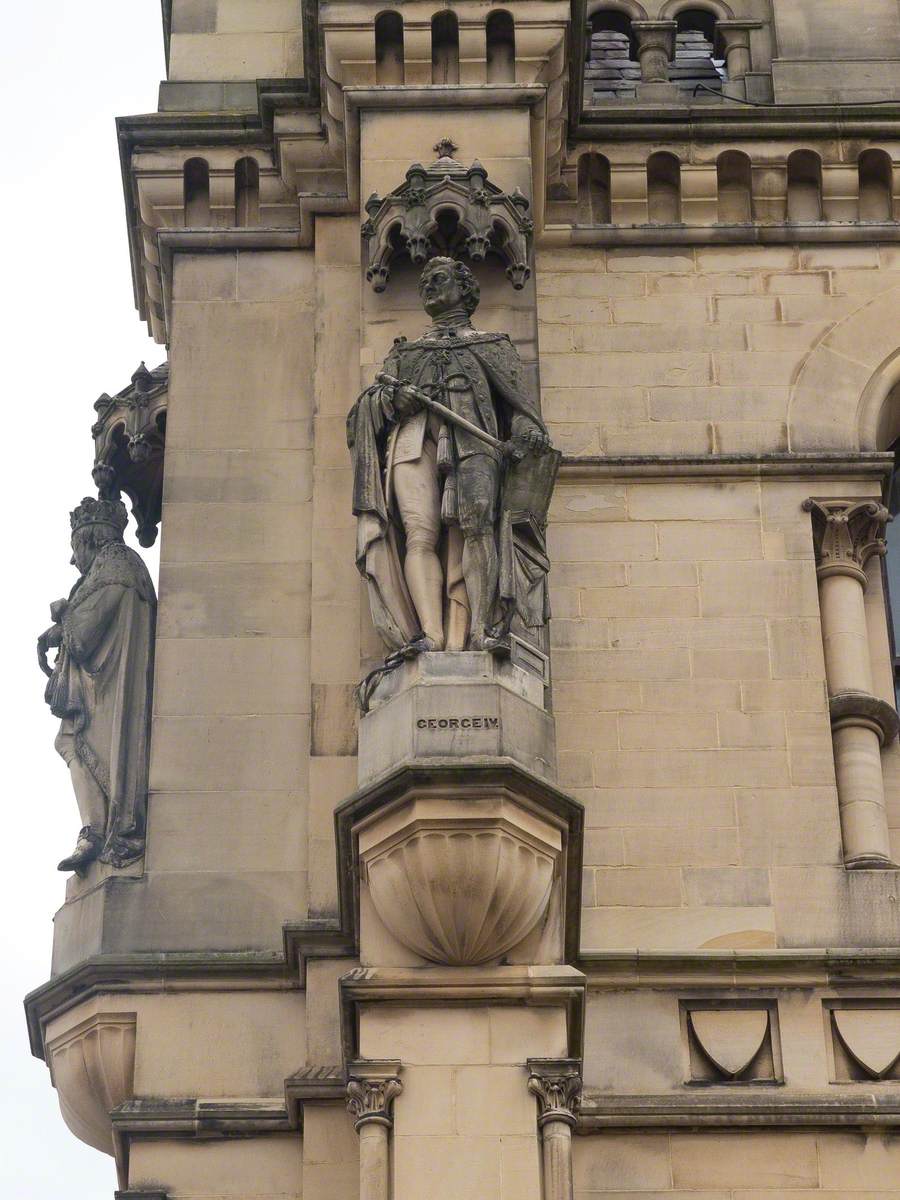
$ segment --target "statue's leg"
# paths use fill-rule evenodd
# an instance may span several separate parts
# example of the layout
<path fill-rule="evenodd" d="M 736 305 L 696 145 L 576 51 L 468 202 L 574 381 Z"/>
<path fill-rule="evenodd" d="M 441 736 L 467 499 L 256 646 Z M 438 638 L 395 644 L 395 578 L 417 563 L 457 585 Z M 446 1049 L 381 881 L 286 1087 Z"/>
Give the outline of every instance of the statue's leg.
<path fill-rule="evenodd" d="M 446 631 L 445 646 L 448 651 L 460 651 L 465 650 L 468 638 L 470 611 L 464 576 L 462 571 L 463 539 L 459 526 L 453 523 L 447 529 L 446 552 Z"/>
<path fill-rule="evenodd" d="M 97 782 L 78 756 L 72 722 L 63 720 L 54 744 L 56 749 L 68 766 L 82 825 L 75 851 L 58 865 L 60 870 L 79 870 L 97 857 L 102 846 L 106 828 L 106 797 Z"/>
<path fill-rule="evenodd" d="M 477 454 L 460 461 L 457 468 L 459 522 L 464 541 L 463 546 L 462 566 L 471 612 L 470 649 L 482 649 L 491 624 L 498 585 L 499 567 L 495 528 L 499 471 L 497 462 L 487 455 Z"/>
<path fill-rule="evenodd" d="M 441 502 L 436 463 L 436 449 L 432 440 L 426 440 L 420 458 L 415 461 L 396 464 L 393 469 L 394 494 L 404 528 L 406 543 L 404 570 L 407 585 L 423 632 L 434 648 L 440 651 L 444 646 L 443 611 L 443 593 L 444 577 L 437 549 L 441 526 L 440 513 Z"/>

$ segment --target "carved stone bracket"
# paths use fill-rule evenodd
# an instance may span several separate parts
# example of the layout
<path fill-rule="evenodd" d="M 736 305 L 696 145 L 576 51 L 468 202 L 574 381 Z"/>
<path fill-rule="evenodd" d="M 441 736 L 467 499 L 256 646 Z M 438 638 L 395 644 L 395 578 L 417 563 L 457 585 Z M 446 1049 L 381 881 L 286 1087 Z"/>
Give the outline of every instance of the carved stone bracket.
<path fill-rule="evenodd" d="M 123 492 L 130 498 L 137 527 L 137 539 L 142 546 L 149 547 L 155 542 L 161 513 L 163 466 L 167 408 L 168 364 L 163 364 L 151 371 L 142 363 L 132 377 L 130 385 L 114 396 L 103 394 L 93 405 L 98 416 L 92 429 L 95 445 L 94 481 L 101 499 L 118 500 Z"/>
<path fill-rule="evenodd" d="M 453 143 L 445 139 L 434 147 L 440 157 L 428 167 L 415 163 L 407 170 L 405 182 L 382 199 L 374 193 L 365 203 L 368 218 L 361 228 L 368 250 L 366 277 L 377 293 L 385 290 L 390 276 L 390 264 L 397 255 L 406 251 L 413 263 L 422 264 L 438 254 L 459 257 L 464 253 L 473 261 L 482 261 L 492 252 L 505 263 L 507 275 L 515 289 L 520 290 L 531 275 L 529 263 L 533 223 L 527 215 L 529 201 L 517 188 L 509 195 L 488 180 L 487 170 L 476 160 L 468 169 L 452 157 Z"/>
<path fill-rule="evenodd" d="M 891 519 L 886 507 L 876 500 L 819 500 L 812 498 L 804 501 L 803 508 L 811 514 L 819 579 L 835 574 L 846 574 L 858 579 L 864 586 L 866 582 L 864 567 L 873 555 L 883 556 L 886 552 L 885 525 Z"/>
<path fill-rule="evenodd" d="M 575 1127 L 583 1086 L 580 1061 L 576 1059 L 561 1058 L 557 1059 L 528 1059 L 529 1071 L 528 1090 L 537 1097 L 539 1104 L 538 1125 L 541 1128 L 550 1121 L 561 1121 L 570 1126 Z"/>
<path fill-rule="evenodd" d="M 354 1119 L 357 1131 L 366 1123 L 376 1123 L 389 1128 L 392 1124 L 392 1109 L 395 1098 L 401 1094 L 403 1085 L 399 1077 L 400 1064 L 396 1062 L 383 1062 L 368 1061 L 349 1064 L 349 1077 L 347 1085 L 347 1107 Z"/>

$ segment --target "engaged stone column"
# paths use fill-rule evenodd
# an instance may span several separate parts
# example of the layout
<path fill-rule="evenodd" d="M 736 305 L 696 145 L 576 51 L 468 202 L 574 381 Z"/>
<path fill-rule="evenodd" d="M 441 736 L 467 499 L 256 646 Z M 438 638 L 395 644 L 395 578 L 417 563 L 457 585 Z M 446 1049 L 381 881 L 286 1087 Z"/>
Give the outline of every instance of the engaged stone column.
<path fill-rule="evenodd" d="M 541 1133 L 543 1158 L 544 1200 L 573 1200 L 572 1151 L 571 1136 L 582 1091 L 582 1081 L 579 1061 L 572 1059 L 528 1059 L 530 1074 L 527 1087 L 537 1098 L 539 1103 L 538 1126 Z"/>
<path fill-rule="evenodd" d="M 803 506 L 812 516 L 819 586 L 820 606 L 845 863 L 848 868 L 875 868 L 891 866 L 880 751 L 885 742 L 896 736 L 899 723 L 894 707 L 874 696 L 864 598 L 867 579 L 864 568 L 871 556 L 885 554 L 884 528 L 889 516 L 885 507 L 875 500 L 845 500 L 823 501 L 808 499 Z"/>
<path fill-rule="evenodd" d="M 653 89 L 650 99 L 658 92 L 660 97 L 669 93 L 668 67 L 675 54 L 677 23 L 673 21 L 634 21 L 632 26 L 637 42 L 637 53 L 641 69 L 641 86 L 666 84 L 666 89 Z"/>
<path fill-rule="evenodd" d="M 760 21 L 740 20 L 728 20 L 716 22 L 716 33 L 721 36 L 729 82 L 736 82 L 742 80 L 752 67 L 750 44 L 750 31 L 760 27 Z"/>
<path fill-rule="evenodd" d="M 365 1062 L 351 1063 L 347 1088 L 349 1112 L 355 1117 L 355 1125 L 360 1141 L 360 1200 L 389 1200 L 390 1182 L 389 1133 L 392 1126 L 392 1103 L 402 1090 L 402 1084 L 399 1078 L 400 1064 L 396 1062 Z"/>

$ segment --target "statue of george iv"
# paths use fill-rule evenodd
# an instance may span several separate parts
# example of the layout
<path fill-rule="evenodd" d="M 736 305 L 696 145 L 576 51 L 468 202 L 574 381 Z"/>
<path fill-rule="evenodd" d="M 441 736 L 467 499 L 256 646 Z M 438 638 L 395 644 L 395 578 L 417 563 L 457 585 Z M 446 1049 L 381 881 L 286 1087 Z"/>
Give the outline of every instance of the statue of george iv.
<path fill-rule="evenodd" d="M 361 394 L 348 416 L 348 441 L 353 461 L 353 510 L 357 520 L 357 565 L 368 583 L 373 623 L 390 651 L 505 650 L 513 617 L 517 616 L 529 630 L 543 626 L 549 617 L 544 522 L 560 455 L 553 450 L 537 405 L 523 379 L 523 365 L 508 335 L 474 330 L 470 319 L 479 301 L 479 283 L 464 263 L 436 256 L 423 268 L 418 291 L 432 325 L 416 340 L 397 339 L 375 383 Z"/>
<path fill-rule="evenodd" d="M 73 853 L 59 864 L 59 870 L 82 873 L 94 859 L 120 868 L 142 856 L 144 849 L 148 776 L 148 758 L 156 599 L 152 580 L 141 558 L 122 541 L 128 515 L 121 501 L 86 498 L 70 515 L 73 560 L 81 575 L 67 598 L 50 604 L 53 623 L 38 639 L 38 662 L 49 677 L 44 696 L 53 714 L 62 720 L 54 746 L 68 765 L 83 826 Z M 45 656 L 51 647 L 59 650 L 52 669 Z"/>

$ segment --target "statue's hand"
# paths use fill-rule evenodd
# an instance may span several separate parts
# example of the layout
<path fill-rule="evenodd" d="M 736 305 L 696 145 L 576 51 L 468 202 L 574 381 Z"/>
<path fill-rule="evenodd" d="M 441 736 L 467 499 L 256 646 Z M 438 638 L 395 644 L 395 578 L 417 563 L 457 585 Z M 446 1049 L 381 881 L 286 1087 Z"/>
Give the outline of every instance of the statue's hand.
<path fill-rule="evenodd" d="M 68 600 L 64 598 L 59 600 L 55 601 L 50 604 L 50 612 L 51 618 L 54 624 L 60 622 L 64 613 L 68 607 Z"/>
<path fill-rule="evenodd" d="M 538 425 L 531 424 L 521 431 L 517 439 L 530 451 L 536 454 L 543 454 L 550 450 L 552 445 L 549 435 L 542 430 Z"/>
<path fill-rule="evenodd" d="M 61 625 L 55 624 L 42 633 L 37 640 L 37 648 L 38 662 L 42 671 L 49 676 L 53 673 L 47 660 L 47 650 L 54 648 L 58 648 L 62 642 L 63 631 Z"/>
<path fill-rule="evenodd" d="M 394 408 L 401 419 L 405 419 L 417 413 L 423 406 L 414 388 L 404 385 L 395 388 L 393 399 Z"/>

